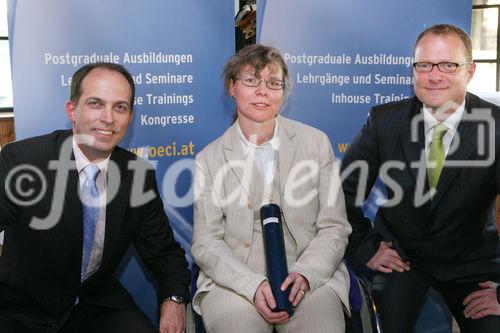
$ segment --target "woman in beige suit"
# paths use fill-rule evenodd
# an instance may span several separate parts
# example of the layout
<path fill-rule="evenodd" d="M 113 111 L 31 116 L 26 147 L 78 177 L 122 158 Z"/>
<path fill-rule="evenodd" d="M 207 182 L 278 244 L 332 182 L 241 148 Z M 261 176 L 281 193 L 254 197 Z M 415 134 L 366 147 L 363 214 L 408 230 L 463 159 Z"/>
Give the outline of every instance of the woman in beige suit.
<path fill-rule="evenodd" d="M 277 49 L 261 45 L 252 45 L 244 48 L 226 63 L 223 74 L 227 93 L 235 99 L 237 119 L 226 132 L 197 155 L 197 169 L 195 178 L 194 228 L 192 254 L 201 271 L 197 283 L 198 289 L 193 301 L 194 309 L 201 314 L 208 332 L 272 332 L 273 327 L 279 332 L 344 332 L 343 306 L 348 309 L 349 278 L 342 259 L 351 229 L 347 219 L 337 166 L 329 139 L 321 131 L 278 115 L 290 87 L 287 66 Z M 295 314 L 291 317 L 285 312 L 272 312 L 275 303 L 266 274 L 265 258 L 259 208 L 269 202 L 279 204 L 283 212 L 283 226 L 289 274 L 281 286 L 283 290 L 291 285 L 290 300 L 295 308 Z"/>

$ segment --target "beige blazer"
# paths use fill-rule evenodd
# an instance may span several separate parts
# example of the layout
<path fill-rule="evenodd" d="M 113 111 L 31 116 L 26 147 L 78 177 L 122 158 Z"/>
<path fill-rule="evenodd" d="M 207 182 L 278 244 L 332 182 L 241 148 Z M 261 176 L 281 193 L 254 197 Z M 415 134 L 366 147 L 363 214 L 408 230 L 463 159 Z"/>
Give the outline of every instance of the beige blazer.
<path fill-rule="evenodd" d="M 326 284 L 333 289 L 348 310 L 349 277 L 345 266 L 342 262 L 351 228 L 347 220 L 343 193 L 339 176 L 339 166 L 335 160 L 329 138 L 322 132 L 309 126 L 278 116 L 280 142 L 278 164 L 280 178 L 281 206 L 288 227 L 297 245 L 297 260 L 288 270 L 298 272 L 307 278 L 312 291 Z M 237 133 L 236 122 L 223 135 L 203 149 L 196 157 L 194 224 L 193 242 L 191 252 L 200 269 L 197 285 L 197 291 L 193 300 L 193 308 L 200 314 L 200 296 L 212 289 L 215 284 L 229 289 L 243 296 L 252 303 L 255 292 L 262 281 L 266 279 L 265 275 L 255 272 L 246 265 L 252 242 L 255 205 L 260 205 L 259 200 L 252 197 L 251 188 L 252 177 L 249 171 L 254 168 L 246 164 L 244 154 Z"/>

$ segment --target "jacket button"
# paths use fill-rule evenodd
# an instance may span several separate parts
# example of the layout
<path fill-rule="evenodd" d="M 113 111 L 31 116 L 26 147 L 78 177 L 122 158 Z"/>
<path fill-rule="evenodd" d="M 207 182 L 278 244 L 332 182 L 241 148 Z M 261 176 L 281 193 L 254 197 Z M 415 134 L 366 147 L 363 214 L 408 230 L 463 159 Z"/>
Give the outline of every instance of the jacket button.
<path fill-rule="evenodd" d="M 249 203 L 248 202 L 247 207 L 248 209 L 252 209 L 252 205 Z"/>
<path fill-rule="evenodd" d="M 250 245 L 250 241 L 244 241 L 243 246 L 244 244 L 244 247 L 248 248 Z"/>

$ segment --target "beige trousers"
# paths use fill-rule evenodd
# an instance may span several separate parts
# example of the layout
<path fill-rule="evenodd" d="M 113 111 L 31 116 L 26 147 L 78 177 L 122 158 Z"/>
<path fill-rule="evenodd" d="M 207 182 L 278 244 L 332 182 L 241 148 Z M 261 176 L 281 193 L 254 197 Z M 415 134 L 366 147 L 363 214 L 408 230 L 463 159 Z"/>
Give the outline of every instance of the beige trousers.
<path fill-rule="evenodd" d="M 201 301 L 201 310 L 206 331 L 210 333 L 271 333 L 274 327 L 267 323 L 259 314 L 251 303 L 243 297 L 225 288 L 215 286 L 212 290 L 204 295 Z M 334 291 L 327 286 L 324 286 L 308 293 L 296 309 L 294 314 L 288 323 L 283 325 L 276 325 L 275 330 L 280 333 L 345 333 L 345 326 L 342 303 Z"/>

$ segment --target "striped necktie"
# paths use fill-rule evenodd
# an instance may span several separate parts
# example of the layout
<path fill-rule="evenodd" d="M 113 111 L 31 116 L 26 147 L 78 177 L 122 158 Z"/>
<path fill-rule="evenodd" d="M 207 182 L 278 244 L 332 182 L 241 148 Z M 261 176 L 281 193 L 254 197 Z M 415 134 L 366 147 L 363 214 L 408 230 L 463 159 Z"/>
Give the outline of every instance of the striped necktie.
<path fill-rule="evenodd" d="M 83 207 L 83 243 L 82 256 L 81 279 L 82 282 L 86 277 L 86 272 L 88 268 L 94 240 L 95 231 L 99 213 L 99 192 L 96 183 L 96 179 L 101 170 L 96 165 L 90 164 L 83 169 L 86 179 L 81 190 L 81 196 Z"/>

